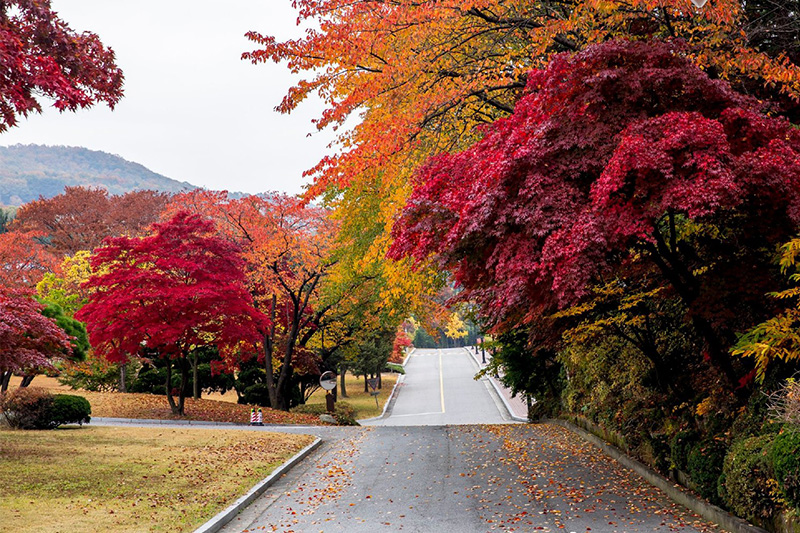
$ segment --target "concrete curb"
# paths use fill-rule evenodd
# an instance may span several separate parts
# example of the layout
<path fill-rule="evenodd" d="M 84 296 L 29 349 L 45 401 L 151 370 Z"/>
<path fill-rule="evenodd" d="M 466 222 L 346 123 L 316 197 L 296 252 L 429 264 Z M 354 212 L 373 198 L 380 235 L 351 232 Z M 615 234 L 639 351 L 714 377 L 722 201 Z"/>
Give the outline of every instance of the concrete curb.
<path fill-rule="evenodd" d="M 405 367 L 410 357 L 417 349 L 416 347 L 415 347 L 410 350 L 409 350 L 401 364 L 401 366 Z"/>
<path fill-rule="evenodd" d="M 218 531 L 229 522 L 238 515 L 240 511 L 251 503 L 282 476 L 287 473 L 290 469 L 306 457 L 321 444 L 322 439 L 316 437 L 316 440 L 299 452 L 285 463 L 278 467 L 275 471 L 252 488 L 243 496 L 238 499 L 230 506 L 215 516 L 210 520 L 198 528 L 194 533 L 214 533 Z"/>
<path fill-rule="evenodd" d="M 99 425 L 175 425 L 198 426 L 219 426 L 234 427 L 249 426 L 249 424 L 242 423 L 186 420 L 175 420 L 143 419 L 115 418 L 107 417 L 93 417 L 90 423 L 96 423 Z"/>
<path fill-rule="evenodd" d="M 512 420 L 525 423 L 529 422 L 529 418 L 515 415 L 511 406 L 503 394 L 499 384 L 495 380 L 493 377 L 486 375 L 487 379 L 494 389 L 497 395 L 500 399 L 509 415 Z M 481 368 L 481 364 L 477 357 L 477 355 L 472 353 L 472 351 L 465 347 L 461 348 L 468 353 L 477 364 L 479 368 Z"/>
<path fill-rule="evenodd" d="M 405 378 L 405 374 L 401 374 L 397 379 L 380 415 L 366 419 L 357 420 L 359 423 L 372 421 L 382 419 L 388 416 L 387 411 L 391 414 L 391 410 L 389 409 L 390 405 L 393 407 L 393 404 L 396 400 L 396 391 L 398 386 L 403 382 Z"/>
<path fill-rule="evenodd" d="M 765 530 L 752 525 L 740 518 L 732 515 L 720 508 L 702 500 L 686 489 L 665 478 L 642 463 L 630 457 L 617 448 L 591 433 L 567 421 L 558 419 L 547 419 L 542 422 L 561 426 L 571 431 L 602 450 L 606 454 L 611 457 L 623 466 L 635 472 L 652 485 L 662 490 L 675 502 L 687 508 L 723 529 L 732 533 L 769 533 Z"/>

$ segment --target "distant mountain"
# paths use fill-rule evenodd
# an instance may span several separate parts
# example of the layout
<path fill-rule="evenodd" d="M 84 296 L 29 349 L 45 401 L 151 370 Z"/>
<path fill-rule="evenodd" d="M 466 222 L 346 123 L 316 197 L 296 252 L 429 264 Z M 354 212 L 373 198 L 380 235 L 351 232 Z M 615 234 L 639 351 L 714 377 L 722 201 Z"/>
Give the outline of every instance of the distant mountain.
<path fill-rule="evenodd" d="M 0 147 L 0 205 L 17 206 L 36 199 L 40 196 L 50 198 L 63 192 L 65 186 L 103 187 L 114 195 L 131 191 L 148 189 L 166 192 L 177 192 L 198 188 L 187 182 L 180 182 L 156 173 L 137 163 L 130 162 L 116 155 L 77 147 L 28 145 L 16 145 L 8 147 Z"/>

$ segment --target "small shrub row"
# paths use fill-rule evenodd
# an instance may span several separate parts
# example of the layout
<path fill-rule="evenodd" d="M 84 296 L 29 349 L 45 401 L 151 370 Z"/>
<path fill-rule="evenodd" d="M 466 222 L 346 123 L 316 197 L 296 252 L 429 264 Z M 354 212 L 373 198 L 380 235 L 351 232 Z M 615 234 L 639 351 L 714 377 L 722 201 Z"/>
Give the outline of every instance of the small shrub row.
<path fill-rule="evenodd" d="M 339 425 L 345 425 L 352 426 L 359 425 L 356 420 L 356 411 L 348 402 L 336 401 L 333 415 Z M 302 404 L 291 409 L 291 412 L 296 413 L 319 415 L 327 413 L 326 405 L 322 404 Z"/>
<path fill-rule="evenodd" d="M 65 424 L 81 424 L 90 422 L 91 407 L 88 401 L 83 397 L 63 394 L 53 395 L 45 389 L 30 387 L 16 389 L 3 395 L 0 399 L 0 409 L 5 420 L 10 427 L 21 429 L 52 429 Z"/>
<path fill-rule="evenodd" d="M 388 362 L 385 367 L 385 371 L 401 374 L 405 375 L 405 370 L 403 366 L 400 364 L 389 362 Z"/>

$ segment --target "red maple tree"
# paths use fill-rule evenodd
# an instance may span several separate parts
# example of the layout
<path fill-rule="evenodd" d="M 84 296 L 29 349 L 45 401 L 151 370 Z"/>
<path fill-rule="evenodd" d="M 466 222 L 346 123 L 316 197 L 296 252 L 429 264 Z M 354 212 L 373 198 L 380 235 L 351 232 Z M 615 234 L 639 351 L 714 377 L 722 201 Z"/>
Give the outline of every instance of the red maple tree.
<path fill-rule="evenodd" d="M 113 51 L 105 47 L 94 33 L 86 32 L 76 33 L 51 9 L 49 0 L 9 0 L 0 3 L 0 49 L 2 53 L 2 70 L 0 74 L 0 132 L 17 124 L 18 117 L 41 111 L 41 106 L 37 98 L 43 96 L 52 99 L 55 107 L 62 111 L 88 107 L 98 101 L 105 101 L 112 109 L 122 96 L 123 74 L 116 65 Z"/>
<path fill-rule="evenodd" d="M 0 285 L 0 348 L 0 391 L 7 391 L 11 376 L 15 373 L 29 373 L 45 368 L 52 368 L 51 358 L 60 356 L 67 357 L 72 351 L 69 336 L 58 326 L 54 320 L 45 316 L 41 312 L 44 306 L 34 300 L 28 292 L 12 290 Z"/>
<path fill-rule="evenodd" d="M 535 320 L 541 313 L 578 302 L 593 284 L 611 276 L 635 259 L 653 266 L 647 275 L 658 276 L 686 306 L 686 318 L 706 344 L 703 351 L 735 387 L 738 381 L 727 352 L 736 330 L 744 330 L 762 314 L 761 294 L 780 286 L 770 258 L 777 245 L 796 233 L 800 217 L 800 133 L 786 121 L 764 115 L 764 104 L 734 92 L 726 82 L 715 80 L 686 60 L 681 43 L 614 41 L 590 47 L 578 54 L 557 56 L 545 70 L 530 72 L 527 94 L 517 104 L 513 115 L 492 125 L 480 142 L 464 152 L 434 158 L 417 174 L 415 190 L 394 230 L 395 241 L 390 256 L 429 258 L 451 271 L 464 290 L 461 297 L 479 302 L 483 310 L 494 322 Z"/>
<path fill-rule="evenodd" d="M 140 238 L 120 237 L 107 239 L 104 246 L 98 248 L 91 261 L 94 274 L 86 284 L 91 291 L 88 302 L 75 316 L 86 322 L 93 348 L 111 361 L 121 362 L 140 353 L 168 359 L 166 393 L 174 414 L 184 415 L 184 402 L 190 367 L 189 354 L 196 347 L 215 343 L 222 352 L 248 349 L 248 342 L 257 342 L 259 329 L 265 329 L 266 317 L 254 309 L 252 299 L 246 288 L 244 267 L 239 248 L 231 242 L 216 236 L 213 222 L 181 211 L 164 223 L 154 224 L 152 235 Z M 181 380 L 176 405 L 171 385 L 173 363 L 180 372 Z"/>

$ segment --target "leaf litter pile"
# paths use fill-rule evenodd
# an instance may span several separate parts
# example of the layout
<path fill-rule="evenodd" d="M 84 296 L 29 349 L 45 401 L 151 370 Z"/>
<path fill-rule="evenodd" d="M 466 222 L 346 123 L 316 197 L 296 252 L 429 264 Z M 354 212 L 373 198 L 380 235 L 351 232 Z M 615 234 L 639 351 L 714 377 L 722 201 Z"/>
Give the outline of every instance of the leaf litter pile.
<path fill-rule="evenodd" d="M 187 397 L 185 407 L 186 417 L 180 417 L 172 414 L 167 402 L 166 396 L 147 394 L 129 393 L 77 391 L 73 393 L 83 396 L 91 403 L 93 417 L 131 418 L 136 419 L 159 419 L 163 420 L 180 419 L 222 422 L 229 422 L 245 424 L 249 423 L 251 406 L 222 401 L 203 399 L 195 400 Z M 320 425 L 319 418 L 315 415 L 286 412 L 263 407 L 263 423 L 268 424 L 285 424 Z"/>
<path fill-rule="evenodd" d="M 181 532 L 193 530 L 230 504 L 278 466 L 313 440 L 311 436 L 235 430 L 87 427 L 89 428 L 48 431 L 22 431 L 0 430 L 0 486 L 4 487 L 0 507 L 3 517 L 3 528 L 20 533 L 44 531 L 124 532 L 159 531 Z"/>

